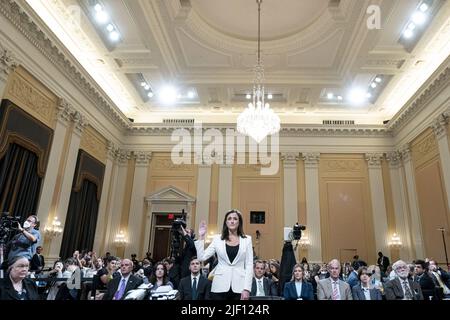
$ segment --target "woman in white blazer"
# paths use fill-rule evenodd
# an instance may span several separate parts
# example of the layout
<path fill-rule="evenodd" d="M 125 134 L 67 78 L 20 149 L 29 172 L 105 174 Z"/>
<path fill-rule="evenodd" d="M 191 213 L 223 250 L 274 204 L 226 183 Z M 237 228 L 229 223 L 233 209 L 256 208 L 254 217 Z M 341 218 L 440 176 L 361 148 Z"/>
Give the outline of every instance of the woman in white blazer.
<path fill-rule="evenodd" d="M 214 237 L 211 243 L 205 251 L 204 246 L 204 238 L 207 233 L 207 228 L 206 223 L 202 221 L 199 228 L 199 240 L 195 241 L 198 259 L 202 261 L 206 260 L 217 253 L 218 261 L 214 274 L 211 291 L 212 298 L 216 300 L 248 300 L 250 293 L 252 284 L 253 272 L 253 250 L 251 237 L 244 234 L 243 229 L 243 221 L 241 213 L 237 210 L 231 210 L 226 213 L 223 224 L 222 234 Z"/>

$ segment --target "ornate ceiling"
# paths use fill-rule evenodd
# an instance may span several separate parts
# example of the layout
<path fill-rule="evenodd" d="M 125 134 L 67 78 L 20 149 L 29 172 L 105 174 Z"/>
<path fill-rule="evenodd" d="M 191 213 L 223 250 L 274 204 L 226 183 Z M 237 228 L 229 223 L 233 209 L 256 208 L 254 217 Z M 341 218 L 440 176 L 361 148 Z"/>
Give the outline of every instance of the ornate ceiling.
<path fill-rule="evenodd" d="M 247 104 L 246 94 L 251 92 L 253 77 L 252 69 L 256 59 L 257 7 L 255 0 L 42 0 L 25 0 L 30 6 L 88 72 L 120 110 L 137 123 L 157 123 L 167 119 L 192 119 L 209 123 L 234 123 L 237 116 Z M 266 91 L 274 95 L 270 105 L 280 116 L 282 124 L 315 124 L 327 120 L 354 120 L 356 124 L 379 124 L 393 117 L 450 54 L 450 5 L 449 1 L 433 0 L 429 9 L 430 16 L 419 37 L 409 44 L 401 40 L 403 30 L 421 1 L 409 0 L 264 0 L 262 4 L 261 32 Z M 111 42 L 104 33 L 105 26 L 98 24 L 94 17 L 94 6 L 97 2 L 101 5 L 120 34 L 119 42 Z M 162 87 L 169 84 L 178 89 L 178 100 L 170 105 L 159 102 L 158 95 Z M 351 104 L 348 93 L 354 88 L 359 88 L 365 92 L 371 89 L 372 97 L 360 105 Z M 374 17 L 368 8 L 375 4 L 380 10 L 381 29 L 369 29 L 367 23 Z M 140 82 L 146 82 L 156 94 L 150 99 Z M 369 88 L 377 75 L 383 80 L 375 90 Z"/>

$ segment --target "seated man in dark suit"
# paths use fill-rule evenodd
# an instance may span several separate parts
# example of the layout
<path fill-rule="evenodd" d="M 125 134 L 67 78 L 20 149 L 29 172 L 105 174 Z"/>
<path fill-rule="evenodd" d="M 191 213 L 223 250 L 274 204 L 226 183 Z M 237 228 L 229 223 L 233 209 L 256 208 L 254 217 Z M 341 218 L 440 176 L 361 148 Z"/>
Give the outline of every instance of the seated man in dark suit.
<path fill-rule="evenodd" d="M 33 256 L 30 263 L 30 271 L 34 272 L 33 271 L 37 274 L 41 273 L 45 266 L 45 263 L 43 255 L 41 255 L 42 249 L 43 249 L 41 245 L 36 248 L 36 252 Z"/>
<path fill-rule="evenodd" d="M 192 257 L 190 264 L 189 269 L 191 273 L 190 275 L 181 279 L 178 289 L 180 294 L 180 300 L 210 300 L 211 281 L 204 277 L 200 272 L 201 268 L 201 263 L 196 257 Z"/>
<path fill-rule="evenodd" d="M 107 286 L 107 290 L 103 297 L 103 300 L 123 300 L 128 292 L 128 291 L 136 289 L 143 283 L 143 280 L 131 274 L 134 266 L 133 262 L 129 259 L 125 259 L 121 261 L 120 269 L 121 273 L 121 277 L 114 278 L 108 282 Z"/>
<path fill-rule="evenodd" d="M 404 261 L 400 260 L 393 264 L 393 269 L 396 275 L 396 278 L 392 280 L 387 282 L 385 286 L 385 295 L 387 300 L 423 300 L 424 298 L 419 284 L 415 282 L 408 278 L 409 272 L 409 267 Z"/>
<path fill-rule="evenodd" d="M 425 300 L 438 300 L 436 288 L 437 285 L 434 283 L 433 278 L 429 275 L 428 264 L 423 260 L 414 260 L 415 268 L 415 273 L 413 278 L 414 282 L 418 283 L 420 286 Z"/>
<path fill-rule="evenodd" d="M 278 294 L 276 285 L 274 284 L 272 280 L 264 276 L 265 272 L 265 263 L 259 259 L 254 262 L 254 278 L 253 276 L 251 291 L 250 296 L 277 296 Z"/>

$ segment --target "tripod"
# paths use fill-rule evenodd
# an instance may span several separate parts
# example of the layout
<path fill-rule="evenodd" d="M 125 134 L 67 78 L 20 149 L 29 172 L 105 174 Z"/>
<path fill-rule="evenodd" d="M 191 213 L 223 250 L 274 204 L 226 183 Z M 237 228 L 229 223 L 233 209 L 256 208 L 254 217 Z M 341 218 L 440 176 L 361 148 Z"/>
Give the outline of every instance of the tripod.
<path fill-rule="evenodd" d="M 436 230 L 441 231 L 443 243 L 445 255 L 446 260 L 447 270 L 449 270 L 449 262 L 447 252 L 445 236 L 445 228 L 441 227 Z"/>

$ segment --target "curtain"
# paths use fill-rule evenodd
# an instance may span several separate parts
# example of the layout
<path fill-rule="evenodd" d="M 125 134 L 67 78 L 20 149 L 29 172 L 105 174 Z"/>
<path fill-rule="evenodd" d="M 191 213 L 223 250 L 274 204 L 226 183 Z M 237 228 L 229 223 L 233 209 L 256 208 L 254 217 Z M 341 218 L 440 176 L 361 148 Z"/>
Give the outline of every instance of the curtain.
<path fill-rule="evenodd" d="M 37 206 L 39 199 L 41 180 L 37 173 L 38 158 L 36 154 L 28 150 L 17 144 L 14 143 L 9 145 L 7 152 L 0 160 L 0 210 L 3 212 L 8 212 L 13 216 L 20 216 L 22 221 L 31 214 L 36 214 Z"/>
<path fill-rule="evenodd" d="M 97 219 L 99 202 L 97 198 L 97 185 L 90 181 L 85 179 L 82 184 L 81 188 L 78 192 L 72 191 L 71 194 L 69 204 L 60 253 L 60 257 L 63 259 L 70 258 L 75 250 L 92 250 L 94 241 Z"/>

